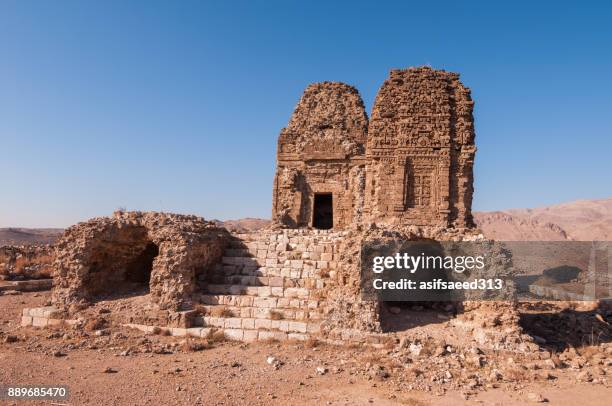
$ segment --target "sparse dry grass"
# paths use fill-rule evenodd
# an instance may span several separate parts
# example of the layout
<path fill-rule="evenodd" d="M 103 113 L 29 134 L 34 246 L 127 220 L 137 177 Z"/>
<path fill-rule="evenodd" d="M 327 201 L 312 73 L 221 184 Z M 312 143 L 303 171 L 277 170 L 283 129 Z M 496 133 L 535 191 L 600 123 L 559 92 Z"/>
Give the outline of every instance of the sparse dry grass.
<path fill-rule="evenodd" d="M 51 278 L 53 269 L 52 265 L 53 257 L 49 255 L 43 255 L 32 258 L 28 258 L 24 256 L 20 257 L 15 260 L 12 273 L 30 278 Z"/>
<path fill-rule="evenodd" d="M 321 346 L 322 343 L 318 340 L 316 338 L 310 337 L 308 339 L 303 342 L 305 348 L 313 348 Z"/>
<path fill-rule="evenodd" d="M 210 312 L 211 316 L 216 317 L 226 317 L 224 318 L 234 317 L 234 314 L 232 310 L 224 306 L 214 307 Z"/>
<path fill-rule="evenodd" d="M 426 403 L 422 401 L 412 398 L 407 398 L 403 399 L 400 399 L 399 401 L 402 405 L 411 406 L 426 406 L 430 403 Z"/>
<path fill-rule="evenodd" d="M 287 259 L 292 260 L 297 260 L 302 259 L 302 252 L 298 251 L 292 251 L 287 253 Z"/>
<path fill-rule="evenodd" d="M 364 364 L 369 363 L 373 365 L 378 365 L 383 366 L 386 370 L 390 371 L 397 367 L 402 365 L 398 361 L 387 357 L 386 355 L 379 351 L 374 351 L 369 353 L 362 358 L 362 361 Z"/>
<path fill-rule="evenodd" d="M 191 338 L 186 340 L 182 343 L 182 350 L 186 352 L 195 352 L 204 350 L 210 348 L 210 342 L 208 341 L 204 341 Z"/>
<path fill-rule="evenodd" d="M 271 319 L 274 320 L 280 320 L 284 319 L 284 314 L 281 312 L 274 310 L 270 310 L 269 314 Z"/>
<path fill-rule="evenodd" d="M 208 312 L 207 308 L 204 306 L 200 304 L 196 304 L 194 307 L 194 310 L 200 314 L 202 316 L 206 316 Z"/>
<path fill-rule="evenodd" d="M 212 331 L 208 338 L 208 342 L 211 344 L 218 343 L 220 343 L 228 341 L 228 340 L 223 331 L 219 330 L 215 330 L 213 331 Z"/>
<path fill-rule="evenodd" d="M 518 367 L 512 367 L 514 368 L 509 368 L 504 371 L 503 374 L 505 379 L 511 381 L 524 381 L 528 379 L 530 374 L 528 370 Z"/>
<path fill-rule="evenodd" d="M 0 253 L 0 275 L 8 275 L 9 270 L 8 267 L 9 258 L 4 254 L 2 253 Z"/>
<path fill-rule="evenodd" d="M 106 328 L 110 325 L 106 319 L 98 317 L 96 317 L 89 319 L 85 324 L 84 329 L 87 331 L 92 331 L 101 330 Z"/>

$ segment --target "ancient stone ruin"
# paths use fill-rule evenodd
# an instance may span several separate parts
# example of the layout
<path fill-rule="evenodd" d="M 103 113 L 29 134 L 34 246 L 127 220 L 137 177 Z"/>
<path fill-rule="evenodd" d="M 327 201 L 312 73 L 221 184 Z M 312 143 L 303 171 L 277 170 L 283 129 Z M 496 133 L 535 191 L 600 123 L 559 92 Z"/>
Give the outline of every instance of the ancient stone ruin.
<path fill-rule="evenodd" d="M 273 220 L 291 228 L 310 227 L 321 229 L 344 228 L 360 222 L 364 204 L 365 154 L 368 121 L 363 102 L 356 89 L 343 83 L 324 82 L 310 85 L 305 91 L 286 128 L 282 130 L 278 140 L 278 165 L 274 180 L 273 203 Z"/>
<path fill-rule="evenodd" d="M 366 153 L 368 161 L 366 179 L 366 208 L 372 220 L 395 221 L 404 224 L 450 227 L 473 227 L 471 208 L 473 191 L 474 131 L 470 90 L 460 83 L 458 74 L 426 68 L 393 70 L 379 91 L 373 109 L 369 127 Z"/>
<path fill-rule="evenodd" d="M 478 236 L 471 218 L 472 166 L 475 152 L 471 92 L 459 82 L 458 75 L 425 67 L 392 71 L 377 95 L 370 123 L 357 89 L 342 83 L 324 82 L 308 86 L 278 141 L 278 161 L 273 190 L 273 226 L 256 232 L 233 234 L 199 217 L 160 213 L 118 212 L 112 217 L 96 218 L 69 228 L 56 246 L 55 279 L 52 307 L 24 310 L 22 325 L 77 324 L 90 315 L 148 331 L 165 327 L 172 334 L 207 337 L 217 332 L 236 340 L 289 339 L 303 340 L 313 336 L 333 342 L 364 341 L 374 344 L 388 339 L 381 319 L 386 304 L 362 299 L 360 292 L 360 245 L 366 238 L 390 235 L 407 239 L 459 240 Z M 500 317 L 514 321 L 514 314 L 505 307 Z M 112 311 L 114 299 L 121 311 Z"/>
<path fill-rule="evenodd" d="M 198 217 L 160 213 L 116 212 L 113 217 L 96 218 L 69 228 L 56 245 L 55 273 L 56 283 L 53 292 L 53 303 L 64 306 L 87 304 L 96 298 L 137 290 L 150 290 L 151 299 L 162 309 L 175 309 L 190 308 L 195 278 L 207 268 L 220 260 L 229 238 L 228 232 Z"/>
<path fill-rule="evenodd" d="M 278 141 L 277 165 L 273 195 L 273 220 L 286 227 L 344 228 L 365 222 L 462 228 L 473 227 L 471 208 L 473 190 L 474 132 L 470 91 L 459 82 L 459 75 L 424 67 L 393 71 L 378 92 L 369 124 L 362 101 L 356 89 L 345 84 L 325 82 L 308 86 L 286 128 L 282 130 Z"/>

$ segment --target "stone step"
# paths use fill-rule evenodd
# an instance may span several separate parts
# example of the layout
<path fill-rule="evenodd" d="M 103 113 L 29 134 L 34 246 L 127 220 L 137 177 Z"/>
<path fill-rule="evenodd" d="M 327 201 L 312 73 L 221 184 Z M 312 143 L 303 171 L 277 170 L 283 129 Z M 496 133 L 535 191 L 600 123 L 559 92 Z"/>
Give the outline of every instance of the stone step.
<path fill-rule="evenodd" d="M 270 309 L 280 309 L 293 310 L 312 311 L 318 309 L 320 303 L 317 299 L 266 297 L 262 297 L 243 295 L 230 295 L 224 294 L 220 295 L 208 294 L 202 294 L 200 297 L 200 302 L 205 305 L 218 305 L 234 307 L 254 307 Z"/>
<path fill-rule="evenodd" d="M 203 289 L 207 289 L 208 284 L 221 285 L 238 285 L 259 287 L 264 286 L 289 288 L 294 287 L 301 287 L 313 289 L 317 289 L 318 278 L 307 278 L 275 276 L 229 275 L 227 275 L 221 273 L 217 273 L 207 276 L 206 281 L 200 281 L 199 285 Z M 322 281 L 319 285 L 319 288 L 323 287 Z"/>
<path fill-rule="evenodd" d="M 244 306 L 206 305 L 200 305 L 199 310 L 205 312 L 204 316 L 209 317 L 226 317 L 230 318 L 234 317 L 275 320 L 298 321 L 306 321 L 321 320 L 321 315 L 318 309 L 309 309 L 305 310 L 292 308 Z"/>
<path fill-rule="evenodd" d="M 247 276 L 279 276 L 296 278 L 305 277 L 312 277 L 317 275 L 318 270 L 329 269 L 323 266 L 322 264 L 320 268 L 317 268 L 317 264 L 307 264 L 300 269 L 288 267 L 268 266 L 252 266 L 230 265 L 225 265 L 213 268 L 209 274 L 213 275 L 232 276 L 236 275 Z M 207 278 L 207 274 L 203 274 L 202 278 Z"/>
<path fill-rule="evenodd" d="M 252 267 L 225 266 L 211 270 L 207 273 L 201 274 L 198 278 L 200 281 L 216 283 L 223 283 L 221 282 L 214 282 L 225 277 L 251 277 L 272 278 L 277 277 L 290 278 L 296 280 L 302 279 L 319 278 L 329 274 L 330 268 L 317 268 L 313 266 L 306 266 L 302 269 L 267 267 L 260 267 L 256 268 Z"/>
<path fill-rule="evenodd" d="M 231 317 L 212 317 L 204 316 L 202 319 L 202 327 L 213 327 L 227 329 L 257 330 L 272 331 L 279 331 L 285 333 L 298 333 L 302 334 L 311 333 L 318 333 L 320 330 L 320 321 L 304 321 L 276 320 L 251 318 Z"/>
<path fill-rule="evenodd" d="M 247 257 L 231 257 L 223 256 L 220 265 L 222 267 L 228 265 L 246 267 L 260 267 L 283 268 L 299 269 L 310 268 L 326 268 L 330 266 L 330 262 L 333 258 L 332 254 L 323 253 L 319 255 L 317 259 L 313 258 L 292 259 L 284 258 L 269 258 Z"/>
<path fill-rule="evenodd" d="M 310 290 L 306 288 L 296 287 L 290 287 L 254 286 L 223 284 L 206 284 L 206 293 L 216 295 L 242 295 L 262 297 L 275 297 L 308 299 L 310 295 Z"/>
<path fill-rule="evenodd" d="M 224 257 L 252 257 L 254 256 L 252 252 L 245 248 L 229 248 L 224 251 Z"/>
<path fill-rule="evenodd" d="M 300 333 L 288 333 L 277 330 L 236 329 L 232 328 L 206 327 L 178 328 L 167 328 L 138 324 L 124 324 L 124 326 L 137 329 L 147 333 L 152 333 L 157 329 L 164 329 L 169 332 L 172 336 L 184 336 L 208 338 L 213 334 L 218 333 L 222 333 L 227 339 L 249 342 L 271 340 L 283 341 L 286 340 L 294 340 L 303 341 L 308 339 L 311 335 Z"/>

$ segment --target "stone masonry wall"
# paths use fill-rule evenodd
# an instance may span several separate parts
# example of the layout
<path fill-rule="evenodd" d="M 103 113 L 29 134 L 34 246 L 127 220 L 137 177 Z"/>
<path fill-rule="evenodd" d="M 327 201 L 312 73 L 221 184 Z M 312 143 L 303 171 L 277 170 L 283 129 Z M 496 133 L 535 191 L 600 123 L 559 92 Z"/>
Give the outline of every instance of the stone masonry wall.
<path fill-rule="evenodd" d="M 201 301 L 204 314 L 199 322 L 203 327 L 221 329 L 231 338 L 249 341 L 257 339 L 305 339 L 311 336 L 318 336 L 324 328 L 327 317 L 334 309 L 329 307 L 323 294 L 328 287 L 336 282 L 339 254 L 339 245 L 347 233 L 321 230 L 270 230 L 252 234 L 237 235 L 226 252 L 221 262 L 209 274 L 200 276 Z"/>

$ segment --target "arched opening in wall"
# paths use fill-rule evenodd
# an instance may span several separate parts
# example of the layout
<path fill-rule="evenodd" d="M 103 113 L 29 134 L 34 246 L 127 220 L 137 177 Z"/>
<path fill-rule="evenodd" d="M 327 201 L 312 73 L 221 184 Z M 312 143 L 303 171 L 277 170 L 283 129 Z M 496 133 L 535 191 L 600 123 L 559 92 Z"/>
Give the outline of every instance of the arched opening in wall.
<path fill-rule="evenodd" d="M 154 260 L 159 253 L 159 249 L 157 245 L 151 242 L 149 242 L 141 253 L 136 257 L 133 260 L 126 268 L 125 277 L 126 282 L 136 285 L 141 285 L 140 288 L 144 289 L 148 289 Z"/>
<path fill-rule="evenodd" d="M 331 229 L 333 226 L 333 200 L 332 193 L 316 193 L 314 197 L 313 210 L 313 219 L 312 223 L 314 228 L 321 229 Z"/>
<path fill-rule="evenodd" d="M 109 236 L 91 248 L 92 253 L 86 266 L 88 271 L 83 280 L 83 288 L 86 295 L 92 301 L 114 298 L 143 295 L 149 292 L 150 277 L 155 259 L 159 253 L 159 247 L 149 238 L 146 228 L 139 226 L 117 228 Z"/>

